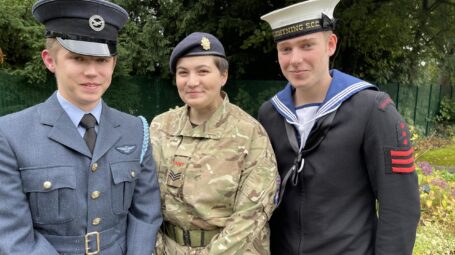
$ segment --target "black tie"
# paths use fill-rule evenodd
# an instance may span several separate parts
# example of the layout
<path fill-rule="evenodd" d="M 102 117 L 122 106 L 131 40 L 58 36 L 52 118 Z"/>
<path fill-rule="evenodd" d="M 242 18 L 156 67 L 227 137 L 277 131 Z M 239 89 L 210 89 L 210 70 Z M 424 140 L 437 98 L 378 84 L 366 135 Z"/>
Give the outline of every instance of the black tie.
<path fill-rule="evenodd" d="M 83 137 L 88 147 L 92 154 L 93 154 L 93 148 L 94 150 L 97 135 L 95 129 L 96 122 L 96 118 L 91 114 L 85 114 L 81 120 L 79 125 L 83 127 L 87 130 L 86 131 Z"/>

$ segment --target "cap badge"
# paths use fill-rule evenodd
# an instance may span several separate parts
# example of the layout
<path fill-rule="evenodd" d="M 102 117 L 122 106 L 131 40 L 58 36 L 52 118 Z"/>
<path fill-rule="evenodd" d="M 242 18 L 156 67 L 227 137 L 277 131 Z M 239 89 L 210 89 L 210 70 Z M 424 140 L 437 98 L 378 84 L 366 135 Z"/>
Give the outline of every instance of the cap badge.
<path fill-rule="evenodd" d="M 94 15 L 89 18 L 89 25 L 93 30 L 98 32 L 104 29 L 105 25 L 105 21 L 104 20 L 101 16 L 97 15 Z"/>
<path fill-rule="evenodd" d="M 209 40 L 209 39 L 204 36 L 205 37 L 202 37 L 201 41 L 201 45 L 204 50 L 210 50 L 211 46 L 211 44 Z"/>

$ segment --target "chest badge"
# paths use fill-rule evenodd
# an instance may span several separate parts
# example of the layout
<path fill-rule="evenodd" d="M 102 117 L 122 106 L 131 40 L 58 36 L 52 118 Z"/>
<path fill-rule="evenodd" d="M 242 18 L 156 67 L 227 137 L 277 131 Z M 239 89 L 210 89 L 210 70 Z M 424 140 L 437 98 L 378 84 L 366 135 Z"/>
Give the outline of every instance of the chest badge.
<path fill-rule="evenodd" d="M 171 164 L 170 169 L 168 170 L 166 182 L 168 186 L 176 188 L 180 188 L 183 184 L 184 180 L 184 172 L 188 163 L 189 158 L 184 156 L 177 156 L 170 162 Z"/>
<path fill-rule="evenodd" d="M 127 155 L 132 153 L 136 149 L 136 145 L 126 145 L 117 147 L 116 146 L 116 150 L 123 154 L 127 154 Z"/>

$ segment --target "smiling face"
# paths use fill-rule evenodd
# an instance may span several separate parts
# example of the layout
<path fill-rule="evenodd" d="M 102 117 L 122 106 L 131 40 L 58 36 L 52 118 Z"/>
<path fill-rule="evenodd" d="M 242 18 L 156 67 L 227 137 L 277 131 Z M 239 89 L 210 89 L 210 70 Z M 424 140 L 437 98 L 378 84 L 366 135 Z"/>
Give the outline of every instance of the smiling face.
<path fill-rule="evenodd" d="M 221 71 L 219 69 L 215 63 L 215 56 L 191 56 L 189 57 L 183 57 L 178 60 L 176 66 L 176 84 L 180 98 L 192 109 L 199 111 L 214 111 L 222 103 L 223 99 L 220 93 L 227 80 L 228 75 L 227 70 Z"/>
<path fill-rule="evenodd" d="M 281 70 L 283 74 L 287 79 L 296 89 L 305 90 L 316 90 L 322 86 L 328 86 L 330 82 L 329 65 L 329 57 L 334 54 L 336 48 L 337 36 L 330 32 L 317 32 L 282 41 L 277 43 L 278 58 Z"/>
<path fill-rule="evenodd" d="M 110 85 L 112 80 L 112 75 L 115 67 L 116 61 L 115 57 L 98 57 L 81 55 L 73 53 L 63 48 L 58 42 L 48 43 L 51 46 L 44 50 L 41 55 L 46 67 L 55 74 L 58 90 L 64 98 L 77 107 L 87 112 L 94 108 Z"/>

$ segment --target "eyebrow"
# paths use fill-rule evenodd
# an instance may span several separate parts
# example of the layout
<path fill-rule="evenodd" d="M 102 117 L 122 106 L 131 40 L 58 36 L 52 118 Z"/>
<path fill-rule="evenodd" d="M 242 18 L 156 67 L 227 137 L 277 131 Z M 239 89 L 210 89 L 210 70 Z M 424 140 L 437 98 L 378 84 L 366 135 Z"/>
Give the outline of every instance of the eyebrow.
<path fill-rule="evenodd" d="M 210 68 L 210 66 L 205 64 L 200 64 L 202 65 L 195 66 L 195 69 L 206 68 Z M 187 70 L 185 69 L 190 69 L 190 68 L 183 66 L 179 66 L 178 65 L 177 70 L 179 69 L 183 69 Z"/>
<path fill-rule="evenodd" d="M 314 37 L 310 37 L 308 38 L 300 39 L 295 41 L 292 43 L 285 41 L 279 42 L 278 41 L 277 46 L 283 46 L 296 43 L 301 43 L 310 42 L 318 39 Z"/>

